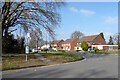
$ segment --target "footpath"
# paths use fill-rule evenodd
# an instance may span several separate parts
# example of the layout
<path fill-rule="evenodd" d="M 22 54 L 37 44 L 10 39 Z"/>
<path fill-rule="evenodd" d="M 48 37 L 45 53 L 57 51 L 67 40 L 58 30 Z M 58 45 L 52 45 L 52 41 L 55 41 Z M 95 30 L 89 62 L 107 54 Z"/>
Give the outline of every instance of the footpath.
<path fill-rule="evenodd" d="M 34 54 L 36 58 L 37 59 L 41 61 L 33 62 L 28 62 L 20 64 L 17 65 L 20 67 L 16 68 L 8 69 L 6 70 L 11 70 L 22 69 L 27 68 L 38 67 L 50 65 L 59 64 L 57 63 L 52 61 L 47 59 L 48 58 L 44 58 L 43 56 L 40 55 L 42 54 Z M 4 69 L 4 71 L 5 71 L 5 70 Z"/>

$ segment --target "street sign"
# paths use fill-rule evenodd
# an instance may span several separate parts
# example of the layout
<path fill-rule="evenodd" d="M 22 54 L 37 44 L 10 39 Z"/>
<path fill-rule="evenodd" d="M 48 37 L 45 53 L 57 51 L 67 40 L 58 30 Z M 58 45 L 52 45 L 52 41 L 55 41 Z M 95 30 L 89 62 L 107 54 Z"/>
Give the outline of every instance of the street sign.
<path fill-rule="evenodd" d="M 29 52 L 29 48 L 30 47 L 26 46 L 26 54 L 30 53 Z"/>
<path fill-rule="evenodd" d="M 30 33 L 27 33 L 27 38 L 30 38 Z"/>

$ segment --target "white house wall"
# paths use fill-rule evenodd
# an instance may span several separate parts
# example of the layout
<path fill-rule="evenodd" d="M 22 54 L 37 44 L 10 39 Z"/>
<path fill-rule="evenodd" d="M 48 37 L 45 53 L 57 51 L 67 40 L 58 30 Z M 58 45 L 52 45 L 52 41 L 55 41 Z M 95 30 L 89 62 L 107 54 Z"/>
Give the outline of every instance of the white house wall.
<path fill-rule="evenodd" d="M 43 49 L 47 48 L 47 49 L 51 46 L 48 44 L 46 45 L 44 45 L 40 48 Z"/>
<path fill-rule="evenodd" d="M 75 47 L 75 50 L 82 50 L 82 48 L 80 47 Z"/>

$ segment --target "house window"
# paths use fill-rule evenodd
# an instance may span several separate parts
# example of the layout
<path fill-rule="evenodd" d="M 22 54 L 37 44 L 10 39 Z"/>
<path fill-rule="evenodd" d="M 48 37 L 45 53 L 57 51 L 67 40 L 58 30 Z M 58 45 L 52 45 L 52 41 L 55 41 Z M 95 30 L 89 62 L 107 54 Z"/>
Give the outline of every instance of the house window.
<path fill-rule="evenodd" d="M 89 42 L 90 45 L 91 43 L 91 41 L 87 41 Z"/>
<path fill-rule="evenodd" d="M 81 42 L 78 42 L 77 45 L 81 44 Z"/>
<path fill-rule="evenodd" d="M 101 45 L 101 42 L 98 43 Z"/>
<path fill-rule="evenodd" d="M 112 50 L 114 48 L 111 46 L 109 46 L 109 50 Z"/>

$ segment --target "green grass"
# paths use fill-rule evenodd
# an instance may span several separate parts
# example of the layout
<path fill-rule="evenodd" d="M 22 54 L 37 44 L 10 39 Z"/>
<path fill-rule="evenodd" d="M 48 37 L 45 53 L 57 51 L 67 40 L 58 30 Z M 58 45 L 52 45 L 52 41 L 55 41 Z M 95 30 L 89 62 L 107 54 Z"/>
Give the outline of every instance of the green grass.
<path fill-rule="evenodd" d="M 10 69 L 20 67 L 18 65 L 14 64 L 8 64 L 10 63 L 6 64 L 3 66 L 2 65 L 2 70 Z"/>
<path fill-rule="evenodd" d="M 42 56 L 56 62 L 64 63 L 67 62 L 71 62 L 81 60 L 84 58 L 81 56 L 79 56 L 67 54 L 43 54 Z"/>
<path fill-rule="evenodd" d="M 26 54 L 2 54 L 2 70 L 14 68 L 16 68 L 20 67 L 19 64 L 26 63 Z M 40 60 L 36 59 L 34 54 L 28 54 L 28 62 L 32 62 L 30 63 L 35 62 L 42 62 Z"/>
<path fill-rule="evenodd" d="M 120 52 L 116 51 L 107 51 L 103 52 L 92 52 L 92 54 L 120 54 Z"/>
<path fill-rule="evenodd" d="M 47 53 L 64 53 L 61 51 L 47 51 Z M 46 51 L 39 51 L 39 53 L 46 53 Z"/>

